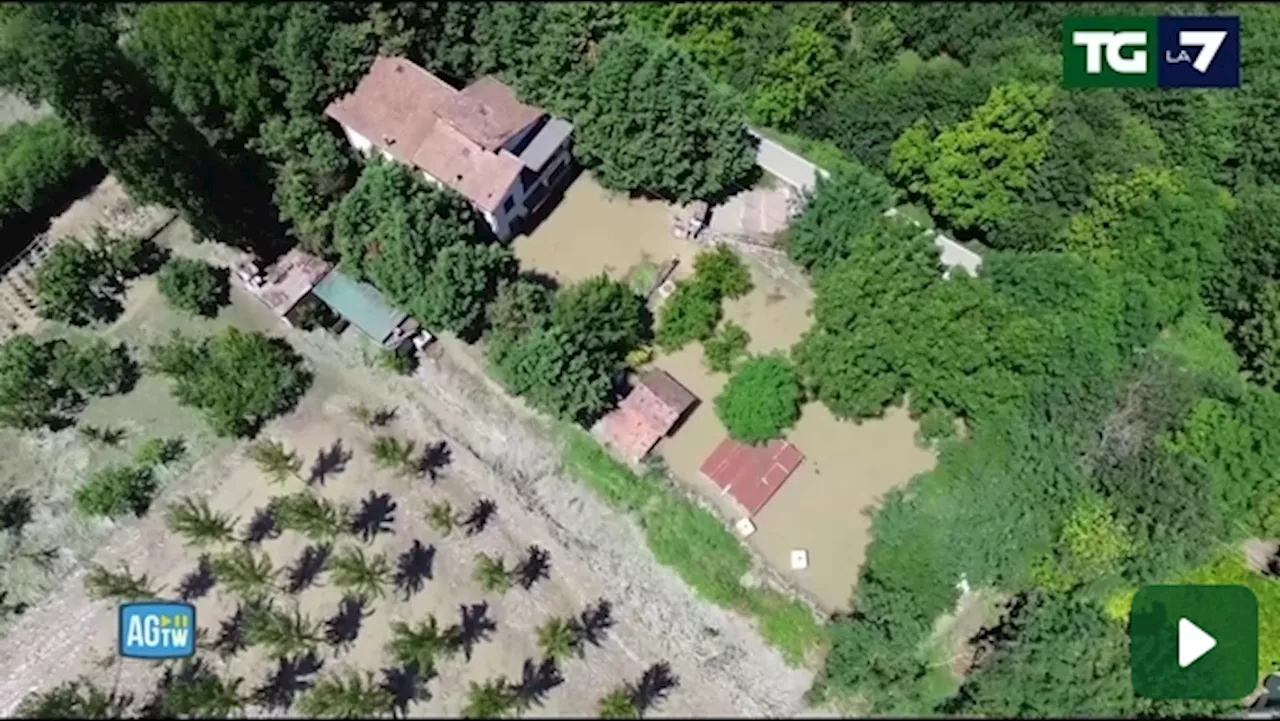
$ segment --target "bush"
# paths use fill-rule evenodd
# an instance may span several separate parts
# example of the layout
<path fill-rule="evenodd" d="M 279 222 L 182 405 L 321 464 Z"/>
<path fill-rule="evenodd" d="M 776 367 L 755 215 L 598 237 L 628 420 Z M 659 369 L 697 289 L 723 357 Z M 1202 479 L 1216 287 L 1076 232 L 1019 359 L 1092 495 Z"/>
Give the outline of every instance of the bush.
<path fill-rule="evenodd" d="M 130 513 L 140 517 L 145 514 L 158 490 L 158 485 L 149 467 L 131 466 L 110 466 L 94 473 L 87 482 L 75 491 L 75 502 L 78 510 L 86 515 L 115 517 Z"/>
<path fill-rule="evenodd" d="M 118 297 L 123 290 L 105 254 L 74 240 L 66 240 L 55 244 L 37 272 L 36 277 L 38 311 L 41 317 L 74 325 L 85 325 L 95 322 L 110 322 L 119 315 L 123 307 Z"/>
<path fill-rule="evenodd" d="M 738 255 L 726 246 L 719 246 L 711 251 L 704 251 L 697 254 L 694 263 L 696 282 L 705 285 L 719 298 L 737 299 L 752 291 L 753 285 L 749 270 Z"/>
<path fill-rule="evenodd" d="M 172 258 L 166 262 L 157 275 L 157 282 L 160 293 L 173 307 L 191 314 L 214 317 L 218 310 L 229 303 L 229 283 L 227 271 L 198 260 L 182 258 Z"/>
<path fill-rule="evenodd" d="M 946 440 L 955 437 L 956 433 L 955 420 L 951 413 L 940 407 L 935 407 L 921 415 L 919 419 L 916 434 L 919 443 L 923 445 L 929 445 L 938 441 Z"/>
<path fill-rule="evenodd" d="M 760 444 L 781 436 L 783 430 L 794 425 L 799 416 L 802 393 L 799 383 L 789 362 L 779 356 L 764 356 L 748 360 L 730 380 L 715 401 L 717 415 L 733 438 L 746 443 Z"/>
<path fill-rule="evenodd" d="M 100 226 L 95 232 L 94 246 L 105 255 L 107 264 L 120 280 L 127 280 L 155 272 L 164 264 L 168 257 L 168 251 L 157 246 L 153 241 L 135 236 L 113 236 Z"/>
<path fill-rule="evenodd" d="M 180 438 L 152 438 L 147 440 L 136 449 L 134 456 L 134 463 L 142 467 L 162 466 L 179 460 L 186 452 L 185 442 Z"/>
<path fill-rule="evenodd" d="M 123 345 L 113 346 L 101 340 L 80 348 L 62 339 L 40 342 L 28 335 L 18 335 L 0 345 L 0 424 L 20 428 L 64 425 L 83 405 L 87 397 L 129 392 L 138 378 L 138 368 Z"/>
<path fill-rule="evenodd" d="M 101 338 L 79 346 L 60 341 L 54 341 L 54 351 L 55 375 L 59 381 L 87 396 L 104 396 L 125 393 L 133 388 L 140 375 L 138 366 L 123 343 L 114 346 Z"/>
<path fill-rule="evenodd" d="M 676 290 L 661 308 L 659 326 L 656 335 L 656 342 L 664 351 L 671 352 L 677 351 L 689 342 L 705 340 L 713 334 L 722 314 L 720 299 L 713 289 L 702 283 L 685 281 L 677 284 Z"/>
<path fill-rule="evenodd" d="M 197 341 L 175 332 L 168 342 L 151 346 L 149 367 L 174 379 L 173 393 L 180 404 L 201 409 L 216 434 L 226 436 L 252 436 L 266 420 L 292 409 L 311 383 L 311 375 L 303 366 L 301 357 L 285 342 L 259 333 L 245 333 L 230 327 L 219 335 Z"/>
<path fill-rule="evenodd" d="M 384 350 L 378 355 L 377 364 L 383 369 L 398 375 L 410 375 L 416 367 L 416 358 L 413 354 L 390 350 Z"/>
<path fill-rule="evenodd" d="M 21 217 L 51 210 L 77 193 L 78 179 L 97 164 L 86 143 L 58 118 L 51 118 L 35 123 L 16 123 L 0 133 L 0 227 L 5 227 Z"/>
<path fill-rule="evenodd" d="M 708 369 L 714 372 L 731 372 L 738 359 L 747 355 L 747 350 L 750 340 L 750 336 L 746 330 L 732 321 L 728 321 L 722 328 L 719 334 L 703 341 L 704 357 L 705 363 Z"/>

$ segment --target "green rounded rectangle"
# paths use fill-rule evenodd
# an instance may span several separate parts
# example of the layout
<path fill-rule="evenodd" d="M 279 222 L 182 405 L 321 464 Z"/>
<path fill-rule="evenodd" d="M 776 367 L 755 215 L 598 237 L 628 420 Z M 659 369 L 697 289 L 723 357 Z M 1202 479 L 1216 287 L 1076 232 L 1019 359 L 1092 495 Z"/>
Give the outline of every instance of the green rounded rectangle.
<path fill-rule="evenodd" d="M 1254 593 L 1246 587 L 1230 585 L 1179 585 L 1175 586 L 1145 586 L 1135 595 L 1130 616 L 1130 651 L 1131 679 L 1136 693 L 1147 698 L 1223 700 L 1240 699 L 1255 691 L 1259 680 L 1258 657 L 1258 604 Z M 1205 644 L 1206 634 L 1213 644 L 1208 650 L 1184 654 L 1185 665 L 1180 664 L 1178 645 Z"/>
<path fill-rule="evenodd" d="M 1145 16 L 1122 17 L 1064 17 L 1062 29 L 1063 84 L 1065 88 L 1115 87 L 1156 87 L 1158 79 L 1157 66 L 1157 40 L 1158 18 Z"/>

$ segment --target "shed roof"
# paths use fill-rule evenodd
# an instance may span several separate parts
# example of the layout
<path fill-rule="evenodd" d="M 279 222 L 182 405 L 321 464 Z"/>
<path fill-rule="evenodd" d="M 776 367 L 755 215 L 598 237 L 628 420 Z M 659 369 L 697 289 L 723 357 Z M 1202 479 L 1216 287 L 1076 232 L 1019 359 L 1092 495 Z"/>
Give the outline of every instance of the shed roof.
<path fill-rule="evenodd" d="M 279 316 L 284 316 L 299 303 L 332 268 L 332 264 L 294 247 L 264 271 L 261 285 L 247 284 L 246 288 Z M 248 277 L 256 276 L 258 269 L 252 258 L 246 256 L 236 263 L 237 270 Z"/>
<path fill-rule="evenodd" d="M 653 370 L 641 375 L 633 389 L 619 404 L 617 408 L 602 419 L 605 440 L 629 461 L 638 462 L 677 424 L 682 416 L 697 402 L 697 398 L 665 372 Z"/>
<path fill-rule="evenodd" d="M 757 514 L 780 488 L 803 461 L 803 456 L 794 445 L 782 440 L 775 440 L 764 446 L 749 446 L 727 437 L 701 465 L 700 472 L 737 501 L 750 516 Z"/>
<path fill-rule="evenodd" d="M 666 431 L 677 422 L 680 416 L 697 402 L 697 397 L 669 374 L 661 370 L 651 369 L 639 375 L 637 381 L 638 387 L 645 389 L 665 407 L 666 413 L 673 416 Z"/>
<path fill-rule="evenodd" d="M 379 343 L 383 343 L 406 318 L 408 314 L 391 306 L 380 292 L 370 284 L 355 279 L 343 273 L 338 269 L 334 269 L 313 288 L 314 294 L 367 335 Z"/>

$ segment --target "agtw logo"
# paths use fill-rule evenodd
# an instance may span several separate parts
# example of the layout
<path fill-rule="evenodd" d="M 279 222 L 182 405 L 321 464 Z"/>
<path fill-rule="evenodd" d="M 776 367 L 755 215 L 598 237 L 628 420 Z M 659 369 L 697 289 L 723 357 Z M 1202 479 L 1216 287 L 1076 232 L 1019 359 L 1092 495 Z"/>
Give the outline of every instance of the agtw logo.
<path fill-rule="evenodd" d="M 1094 17 L 1065 19 L 1063 27 L 1063 77 L 1065 87 L 1238 87 L 1240 82 L 1240 44 L 1239 19 L 1234 17 Z"/>
<path fill-rule="evenodd" d="M 161 659 L 183 658 L 194 655 L 195 649 L 195 609 L 191 604 L 163 602 L 140 602 L 121 605 L 119 617 L 119 647 L 121 656 L 130 658 Z"/>

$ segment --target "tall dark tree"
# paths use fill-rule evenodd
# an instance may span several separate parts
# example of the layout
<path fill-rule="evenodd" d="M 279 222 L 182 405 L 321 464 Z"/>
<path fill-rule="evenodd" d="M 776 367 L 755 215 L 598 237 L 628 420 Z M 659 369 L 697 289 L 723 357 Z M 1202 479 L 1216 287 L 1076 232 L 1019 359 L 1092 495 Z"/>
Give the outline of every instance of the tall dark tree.
<path fill-rule="evenodd" d="M 159 203 L 179 208 L 200 235 L 236 245 L 270 246 L 270 227 L 263 227 L 264 207 L 262 200 L 240 195 L 243 178 L 214 153 L 207 141 L 123 53 L 112 21 L 114 6 L 52 3 L 22 7 L 4 22 L 0 45 L 0 84 L 16 90 L 33 102 L 48 102 L 73 128 L 87 138 L 101 162 L 121 179 L 139 201 Z"/>
<path fill-rule="evenodd" d="M 685 52 L 669 43 L 655 42 L 630 32 L 608 38 L 600 45 L 599 60 L 588 79 L 587 106 L 580 115 L 575 151 L 584 165 L 594 168 L 598 181 L 613 190 L 654 195 L 680 202 L 701 199 L 717 200 L 741 186 L 752 173 L 754 161 L 739 102 L 724 88 L 713 85 Z"/>

